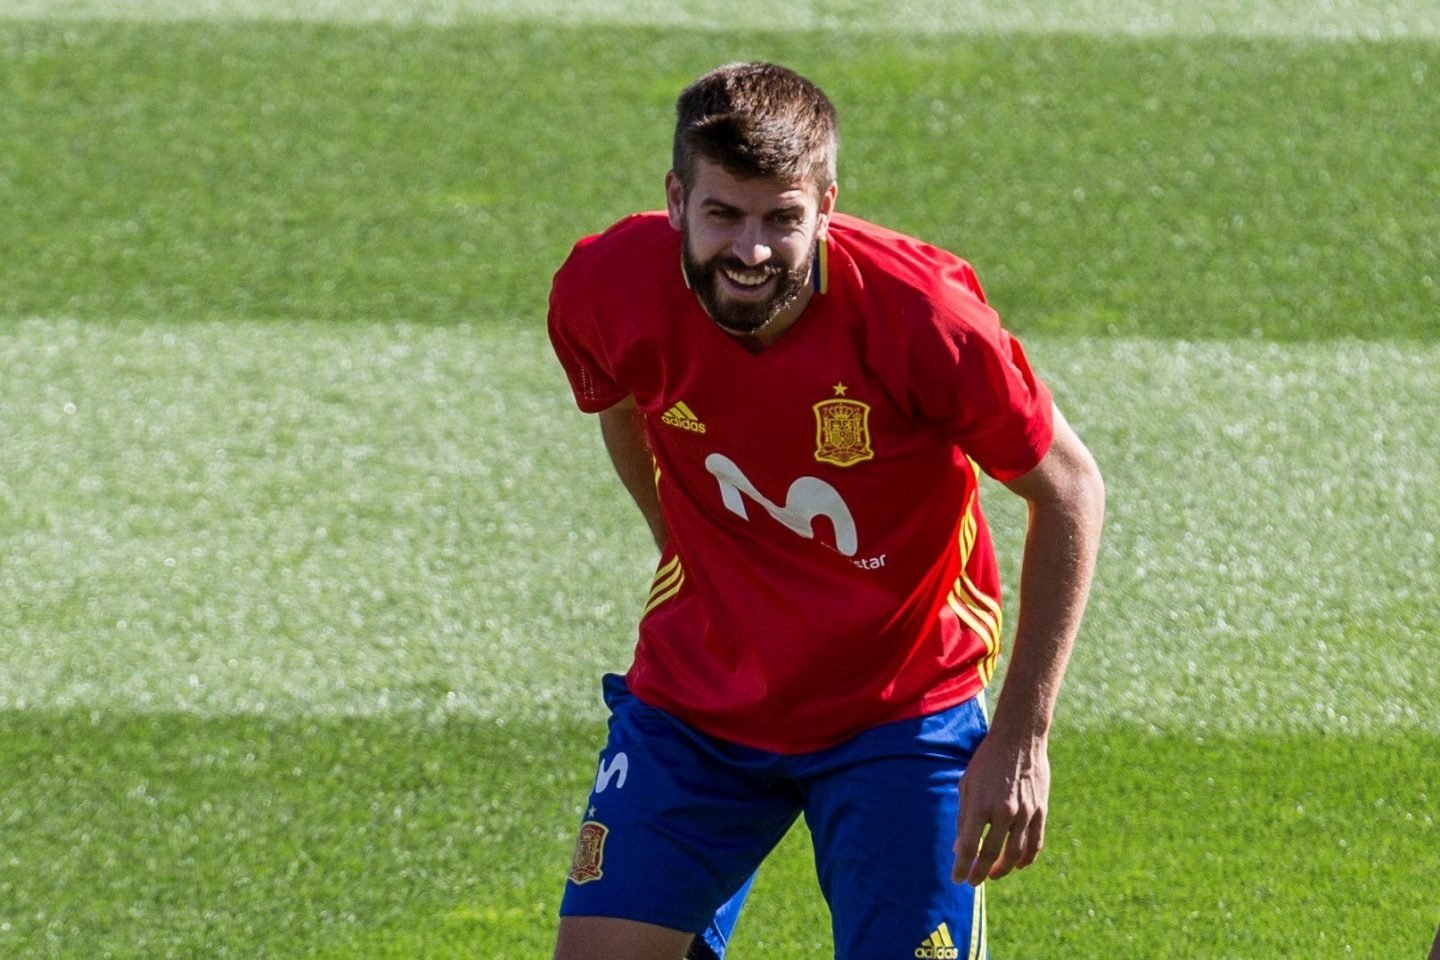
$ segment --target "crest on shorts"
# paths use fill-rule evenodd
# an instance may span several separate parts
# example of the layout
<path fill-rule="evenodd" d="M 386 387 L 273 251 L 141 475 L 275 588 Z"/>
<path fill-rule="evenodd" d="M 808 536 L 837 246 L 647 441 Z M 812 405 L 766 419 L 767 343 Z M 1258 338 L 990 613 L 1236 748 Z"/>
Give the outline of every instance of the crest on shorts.
<path fill-rule="evenodd" d="M 574 852 L 569 877 L 570 881 L 578 885 L 601 879 L 603 875 L 602 867 L 605 842 L 609 832 L 607 827 L 597 821 L 587 821 L 581 825 Z"/>
<path fill-rule="evenodd" d="M 834 388 L 836 397 L 814 404 L 816 423 L 816 460 L 842 467 L 846 467 L 874 458 L 868 422 L 870 406 L 862 402 L 844 397 L 847 386 L 838 382 Z"/>

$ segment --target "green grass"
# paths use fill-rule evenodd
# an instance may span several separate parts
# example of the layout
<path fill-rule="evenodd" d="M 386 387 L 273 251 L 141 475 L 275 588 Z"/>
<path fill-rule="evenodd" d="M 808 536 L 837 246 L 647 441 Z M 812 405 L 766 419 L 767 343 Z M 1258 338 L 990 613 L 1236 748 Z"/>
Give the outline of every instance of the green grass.
<path fill-rule="evenodd" d="M 536 862 L 562 858 L 574 820 L 565 798 L 575 795 L 585 751 L 574 747 L 596 731 L 569 730 L 557 751 L 555 730 L 516 732 L 490 721 L 405 722 L 392 718 L 277 721 L 254 717 L 165 713 L 134 715 L 40 710 L 2 715 L 0 758 L 8 775 L 0 793 L 6 814 L 6 872 L 0 884 L 0 950 L 4 955 L 91 958 L 357 956 L 347 945 L 366 940 L 406 941 L 413 946 L 447 943 L 455 956 L 490 955 L 482 945 L 503 942 L 520 928 L 534 955 L 552 923 L 555 874 L 535 870 Z"/>
<path fill-rule="evenodd" d="M 0 247 L 21 252 L 6 264 L 0 314 L 85 317 L 246 318 L 534 323 L 551 270 L 575 239 L 634 209 L 658 206 L 675 90 L 713 61 L 742 55 L 776 57 L 814 73 L 839 103 L 845 136 L 841 207 L 923 235 L 969 255 L 1018 330 L 1193 337 L 1433 337 L 1440 300 L 1439 132 L 1431 108 L 1440 61 L 1435 44 L 1009 35 L 928 39 L 863 35 L 754 34 L 726 39 L 659 30 L 505 24 L 369 29 L 337 26 L 0 22 L 0 203 L 13 212 L 0 225 Z"/>
<path fill-rule="evenodd" d="M 602 670 L 624 665 L 654 554 L 604 461 L 594 424 L 576 412 L 542 334 L 499 327 L 247 322 L 142 325 L 28 321 L 0 339 L 0 427 L 7 439 L 0 512 L 9 547 L 0 557 L 0 631 L 9 638 L 0 707 L 67 706 L 190 711 L 563 717 Z M 1440 663 L 1425 653 L 1435 639 L 1431 596 L 1440 583 L 1435 534 L 1440 528 L 1440 450 L 1417 411 L 1440 392 L 1440 347 L 1351 342 L 1302 345 L 1036 337 L 1029 350 L 1104 466 L 1112 491 L 1100 581 L 1069 691 L 1066 722 L 1095 729 L 1120 721 L 1171 731 L 1435 729 Z M 1014 500 L 995 487 L 986 493 L 1012 582 L 1022 519 Z"/>
<path fill-rule="evenodd" d="M 473 957 L 518 960 L 548 952 L 558 888 L 601 727 L 599 723 L 507 724 L 464 717 L 418 723 L 394 718 L 301 719 L 35 710 L 0 714 L 7 867 L 0 887 L 0 949 L 8 956 L 155 958 L 186 957 Z M 1399 740 L 1310 736 L 1229 738 L 1163 737 L 1121 730 L 1061 735 L 1054 746 L 1057 780 L 1051 838 L 1042 866 L 996 884 L 991 891 L 992 943 L 997 955 L 1218 957 L 1421 956 L 1433 935 L 1436 881 L 1423 852 L 1440 844 L 1435 734 Z M 765 867 L 737 933 L 734 956 L 776 956 L 829 949 L 828 917 L 814 885 L 805 832 L 800 828 Z"/>
<path fill-rule="evenodd" d="M 1432 734 L 1403 741 L 1338 738 L 1323 735 L 1268 737 L 1153 736 L 1130 728 L 1105 732 L 1062 735 L 1051 748 L 1057 777 L 1044 864 L 995 883 L 989 891 L 992 951 L 996 957 L 1105 957 L 1244 958 L 1318 956 L 1422 956 L 1434 935 L 1437 885 L 1429 866 L 1413 855 L 1440 840 L 1440 776 L 1431 759 L 1440 743 Z M 803 831 L 791 837 L 761 875 L 737 932 L 735 951 L 747 956 L 829 955 L 828 921 L 823 904 L 805 888 L 813 885 Z"/>
<path fill-rule="evenodd" d="M 9 467 L 0 483 L 0 631 L 9 639 L 0 680 L 0 751 L 11 903 L 0 924 L 19 956 L 188 956 L 203 942 L 219 956 L 531 957 L 545 951 L 571 834 L 603 725 L 595 678 L 624 664 L 652 552 L 607 472 L 592 424 L 573 411 L 541 335 L 497 327 L 248 322 L 141 325 L 30 321 L 0 337 L 0 407 Z M 1285 943 L 1375 945 L 1375 955 L 1404 954 L 1422 935 L 1440 883 L 1409 851 L 1434 846 L 1440 674 L 1432 609 L 1440 500 L 1431 484 L 1440 451 L 1412 413 L 1440 389 L 1434 345 L 1187 343 L 1034 337 L 1029 346 L 1107 469 L 1113 495 L 1102 575 L 1062 708 L 1056 747 L 1056 808 L 1049 855 L 1033 873 L 997 888 L 996 945 L 1015 955 L 1289 956 Z M 790 839 L 752 900 L 736 956 L 766 956 L 829 941 L 802 833 Z M 1011 568 L 1021 518 L 994 490 L 990 511 Z"/>
<path fill-rule="evenodd" d="M 966 255 L 1105 468 L 1111 498 L 1101 573 L 1056 724 L 1054 817 L 1042 863 L 991 891 L 995 956 L 1164 957 L 1420 956 L 1435 936 L 1440 747 L 1439 450 L 1430 413 L 1440 392 L 1437 48 L 1425 9 L 1392 4 L 1393 30 L 1347 3 L 1285 30 L 1286 3 L 1196 5 L 1168 32 L 1118 2 L 1069 34 L 1078 4 L 976 5 L 987 33 L 926 35 L 935 4 L 905 4 L 887 33 L 860 4 L 803 12 L 797 23 L 835 22 L 843 31 L 695 32 L 672 28 L 706 12 L 622 4 L 618 16 L 661 26 L 521 21 L 506 3 L 431 4 L 410 24 L 265 23 L 285 0 L 237 0 L 204 8 L 238 20 L 0 20 L 0 711 L 0 952 L 8 957 L 520 958 L 546 955 L 575 822 L 603 727 L 597 676 L 626 663 L 653 551 L 604 460 L 593 423 L 575 412 L 540 329 L 549 275 L 576 237 L 659 201 L 672 96 L 699 71 L 724 59 L 764 55 L 797 65 L 828 87 L 843 117 L 841 208 L 920 234 Z M 739 929 L 734 958 L 827 954 L 828 922 L 800 829 L 767 866 Z M 987 503 L 1012 585 L 1022 516 L 993 486 Z M 7 6 L 10 16 L 97 15 L 95 3 Z M 365 20 L 341 1 L 314 16 Z M 161 0 L 139 14 L 175 16 Z"/>
<path fill-rule="evenodd" d="M 7 0 L 6 16 L 136 21 L 213 20 L 309 21 L 393 25 L 424 24 L 453 25 L 495 20 L 550 24 L 658 25 L 673 29 L 731 32 L 739 25 L 760 23 L 777 32 L 829 31 L 898 34 L 1037 32 L 1138 35 L 1220 35 L 1328 38 L 1433 38 L 1440 34 L 1440 17 L 1429 0 L 1392 0 L 1381 6 L 1358 0 L 1335 0 L 1319 5 L 1302 0 L 1053 0 L 901 0 L 883 7 L 851 0 L 802 0 L 787 7 L 782 18 L 762 0 L 736 0 L 722 9 L 698 0 L 371 0 L 161 0 L 127 0 L 123 5 L 101 0 Z"/>
<path fill-rule="evenodd" d="M 562 377 L 539 337 L 467 328 L 233 323 L 147 326 L 28 322 L 0 336 L 0 429 L 6 438 L 6 469 L 0 480 L 0 516 L 8 547 L 0 557 L 0 628 L 10 639 L 0 680 L 0 707 L 91 704 L 204 711 L 342 711 L 348 713 L 494 711 L 497 697 L 544 706 L 567 694 L 549 668 L 567 659 L 587 673 L 598 670 L 595 653 L 565 652 L 555 639 L 619 635 L 650 563 L 639 535 L 604 482 L 573 495 L 577 476 L 605 476 L 602 455 L 562 392 Z"/>

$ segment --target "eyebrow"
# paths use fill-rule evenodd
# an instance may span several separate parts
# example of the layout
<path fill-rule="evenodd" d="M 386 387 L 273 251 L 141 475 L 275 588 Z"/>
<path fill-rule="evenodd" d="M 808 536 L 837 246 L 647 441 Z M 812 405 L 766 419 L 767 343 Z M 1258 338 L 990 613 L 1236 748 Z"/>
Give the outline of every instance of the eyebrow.
<path fill-rule="evenodd" d="M 778 214 L 803 214 L 806 208 L 802 202 L 784 203 L 766 212 L 766 216 L 772 216 Z M 701 207 L 717 209 L 724 212 L 742 213 L 741 209 L 716 198 L 707 197 L 701 200 Z"/>

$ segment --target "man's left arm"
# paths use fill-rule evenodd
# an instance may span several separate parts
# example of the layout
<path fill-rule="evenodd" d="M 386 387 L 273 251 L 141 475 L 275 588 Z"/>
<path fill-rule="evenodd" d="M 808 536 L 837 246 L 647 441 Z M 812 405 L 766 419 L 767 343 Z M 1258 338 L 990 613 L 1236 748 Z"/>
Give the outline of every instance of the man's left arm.
<path fill-rule="evenodd" d="M 976 751 L 961 782 L 961 811 L 957 828 L 954 880 L 978 885 L 987 879 L 996 879 L 1033 862 L 1043 846 L 1049 789 L 1048 735 L 1059 691 L 1088 596 L 1103 522 L 1104 484 L 1094 459 L 1057 409 L 1051 446 L 1036 468 L 1005 485 L 1028 502 L 1029 514 L 1021 573 L 1020 602 L 1013 652 L 989 732 Z"/>

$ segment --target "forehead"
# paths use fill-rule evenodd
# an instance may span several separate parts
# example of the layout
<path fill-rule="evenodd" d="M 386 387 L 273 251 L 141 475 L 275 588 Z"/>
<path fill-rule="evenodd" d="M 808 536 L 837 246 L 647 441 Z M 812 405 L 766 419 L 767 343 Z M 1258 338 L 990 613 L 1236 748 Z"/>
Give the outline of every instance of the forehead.
<path fill-rule="evenodd" d="M 745 210 L 768 210 L 776 208 L 817 205 L 815 191 L 808 181 L 793 183 L 762 177 L 737 177 L 720 165 L 698 157 L 693 170 L 690 200 L 695 204 L 717 203 Z"/>

